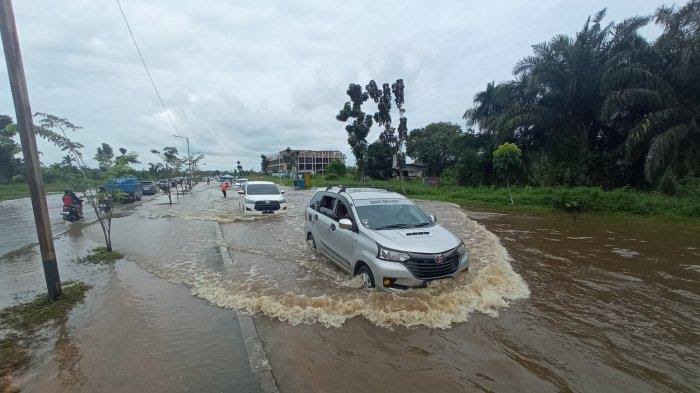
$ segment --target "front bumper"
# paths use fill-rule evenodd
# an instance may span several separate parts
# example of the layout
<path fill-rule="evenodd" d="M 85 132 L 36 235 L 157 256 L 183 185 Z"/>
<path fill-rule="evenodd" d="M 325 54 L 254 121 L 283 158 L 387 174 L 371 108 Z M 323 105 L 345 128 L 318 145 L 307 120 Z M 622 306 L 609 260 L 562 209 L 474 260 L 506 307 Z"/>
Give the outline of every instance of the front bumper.
<path fill-rule="evenodd" d="M 435 277 L 425 278 L 418 278 L 415 273 L 410 270 L 404 263 L 386 261 L 375 257 L 372 259 L 370 267 L 375 279 L 375 286 L 379 289 L 385 288 L 384 281 L 385 278 L 389 279 L 390 283 L 389 287 L 400 288 L 424 287 L 430 281 L 442 279 L 451 278 L 457 275 L 461 272 L 469 267 L 469 256 L 467 251 L 459 257 L 459 261 L 455 270 L 449 273 Z"/>
<path fill-rule="evenodd" d="M 243 203 L 243 209 L 245 214 L 256 215 L 260 215 L 279 214 L 287 211 L 287 203 L 280 203 L 278 208 L 274 206 L 268 209 L 268 208 L 258 206 L 257 209 L 255 204 Z"/>

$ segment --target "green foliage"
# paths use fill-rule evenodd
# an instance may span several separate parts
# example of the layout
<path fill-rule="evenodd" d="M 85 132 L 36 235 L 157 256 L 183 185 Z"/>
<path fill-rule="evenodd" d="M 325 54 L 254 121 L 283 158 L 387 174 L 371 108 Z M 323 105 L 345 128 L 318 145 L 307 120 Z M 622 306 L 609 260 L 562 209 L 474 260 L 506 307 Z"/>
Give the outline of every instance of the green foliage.
<path fill-rule="evenodd" d="M 68 281 L 63 283 L 62 289 L 63 293 L 57 300 L 51 300 L 45 293 L 28 302 L 0 310 L 0 326 L 18 331 L 27 334 L 33 333 L 53 321 L 62 321 L 66 319 L 70 311 L 75 305 L 83 300 L 88 289 L 90 289 L 90 285 L 80 282 L 72 282 Z"/>
<path fill-rule="evenodd" d="M 407 149 L 407 154 L 416 159 L 427 166 L 428 173 L 434 176 L 439 176 L 445 168 L 452 166 L 456 163 L 460 154 L 460 140 L 462 133 L 461 128 L 456 124 L 444 122 L 432 123 L 422 128 L 413 130 L 408 134 Z"/>
<path fill-rule="evenodd" d="M 365 171 L 366 175 L 373 179 L 384 180 L 388 179 L 392 177 L 392 150 L 390 146 L 388 146 L 380 141 L 376 141 L 367 147 L 366 159 L 366 169 Z"/>
<path fill-rule="evenodd" d="M 700 225 L 700 181 L 687 179 L 681 182 L 681 189 L 678 194 L 671 196 L 656 192 L 643 192 L 628 188 L 621 188 L 609 191 L 596 187 L 511 187 L 510 189 L 487 186 L 473 187 L 462 187 L 443 183 L 438 187 L 429 187 L 421 181 L 405 181 L 405 189 L 402 193 L 414 199 L 438 200 L 455 203 L 467 208 L 485 208 L 499 210 L 511 210 L 530 213 L 557 212 L 600 214 L 618 214 L 630 216 L 649 217 L 672 221 L 682 221 Z M 314 187 L 336 186 L 340 184 L 351 187 L 374 187 L 401 190 L 402 184 L 398 179 L 384 180 L 360 181 L 350 177 L 340 178 L 330 180 L 318 175 L 313 181 Z M 272 177 L 267 179 L 279 183 L 284 180 Z M 511 194 L 514 202 L 510 203 Z"/>
<path fill-rule="evenodd" d="M 488 156 L 482 151 L 478 151 L 471 149 L 464 149 L 462 152 L 456 165 L 452 167 L 454 170 L 454 177 L 456 184 L 464 186 L 479 186 L 485 184 L 487 180 L 485 173 L 487 172 L 490 161 Z"/>
<path fill-rule="evenodd" d="M 355 157 L 360 175 L 363 177 L 365 161 L 365 155 L 367 148 L 367 143 L 366 138 L 373 123 L 372 116 L 365 113 L 361 110 L 362 104 L 370 97 L 367 93 L 362 91 L 362 86 L 355 84 L 350 84 L 346 93 L 350 98 L 350 102 L 346 102 L 335 119 L 341 122 L 345 122 L 352 120 L 351 124 L 347 124 L 345 128 L 348 134 L 348 142 Z"/>
<path fill-rule="evenodd" d="M 522 153 L 519 147 L 513 143 L 506 142 L 498 147 L 493 153 L 493 165 L 495 170 L 505 178 L 509 178 L 522 167 Z"/>
<path fill-rule="evenodd" d="M 588 18 L 579 32 L 573 37 L 559 35 L 546 42 L 533 46 L 533 54 L 520 60 L 514 67 L 515 79 L 502 83 L 490 83 L 474 97 L 474 105 L 465 112 L 464 117 L 469 124 L 475 125 L 496 144 L 515 142 L 522 149 L 529 180 L 537 184 L 600 185 L 608 188 L 628 185 L 641 186 L 650 183 L 667 190 L 673 190 L 673 179 L 700 171 L 700 72 L 700 28 L 697 16 L 700 12 L 700 2 L 693 0 L 680 7 L 660 7 L 653 16 L 635 16 L 618 23 L 604 24 L 605 10 Z M 647 42 L 638 31 L 653 20 L 664 31 L 654 42 Z"/>
<path fill-rule="evenodd" d="M 112 161 L 114 157 L 114 153 L 112 147 L 106 143 L 102 143 L 101 147 L 97 147 L 97 152 L 94 157 L 95 161 L 97 161 L 101 170 L 105 171 L 109 169 L 112 165 Z"/>
<path fill-rule="evenodd" d="M 79 262 L 97 264 L 107 264 L 115 262 L 125 257 L 119 253 L 114 251 L 110 251 L 105 247 L 97 247 L 91 251 L 88 255 L 84 257 L 79 259 Z"/>
<path fill-rule="evenodd" d="M 338 177 L 343 177 L 347 175 L 347 169 L 345 165 L 341 161 L 337 159 L 333 159 L 326 168 L 325 173 L 326 175 L 330 175 Z"/>

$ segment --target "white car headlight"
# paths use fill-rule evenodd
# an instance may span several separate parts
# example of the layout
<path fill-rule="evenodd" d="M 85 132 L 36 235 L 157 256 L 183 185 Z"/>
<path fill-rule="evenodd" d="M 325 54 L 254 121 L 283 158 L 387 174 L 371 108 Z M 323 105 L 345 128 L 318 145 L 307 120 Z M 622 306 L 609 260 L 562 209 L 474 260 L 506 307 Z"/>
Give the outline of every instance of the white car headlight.
<path fill-rule="evenodd" d="M 466 251 L 464 243 L 461 243 L 457 250 L 457 251 L 459 255 L 463 255 L 465 252 Z"/>
<path fill-rule="evenodd" d="M 378 253 L 377 257 L 384 260 L 398 262 L 403 262 L 411 258 L 409 254 L 404 252 L 389 249 L 385 248 L 378 244 Z"/>
<path fill-rule="evenodd" d="M 280 203 L 285 203 L 287 202 L 286 198 L 282 197 L 282 200 L 281 198 Z"/>
<path fill-rule="evenodd" d="M 254 204 L 255 202 L 254 200 L 247 198 L 245 198 L 245 203 L 248 204 Z"/>

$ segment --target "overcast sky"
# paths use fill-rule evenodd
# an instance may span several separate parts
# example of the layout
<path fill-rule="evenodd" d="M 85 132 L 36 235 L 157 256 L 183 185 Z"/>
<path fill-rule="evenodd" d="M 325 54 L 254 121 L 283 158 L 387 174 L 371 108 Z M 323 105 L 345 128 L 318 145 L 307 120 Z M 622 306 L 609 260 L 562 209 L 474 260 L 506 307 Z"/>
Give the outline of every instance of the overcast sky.
<path fill-rule="evenodd" d="M 646 0 L 434 1 L 236 1 L 122 0 L 122 5 L 167 107 L 181 133 L 191 138 L 191 151 L 204 153 L 208 169 L 231 169 L 239 159 L 247 169 L 260 169 L 260 156 L 288 147 L 295 149 L 339 149 L 353 162 L 343 124 L 333 118 L 347 99 L 345 92 L 351 81 L 364 85 L 373 77 L 379 84 L 403 78 L 406 86 L 406 105 L 409 130 L 432 122 L 447 121 L 465 125 L 461 117 L 475 93 L 491 81 L 508 80 L 515 61 L 530 53 L 530 46 L 560 33 L 572 34 L 581 27 L 587 16 L 607 6 L 609 21 L 651 12 L 663 2 Z M 114 0 L 13 0 L 33 111 L 55 114 L 85 128 L 74 137 L 86 145 L 85 154 L 91 164 L 96 147 L 103 142 L 137 152 L 143 164 L 157 160 L 148 151 L 170 145 L 185 151 L 184 140 L 176 139 L 147 78 Z M 4 65 L 0 67 L 0 112 L 15 117 Z M 40 141 L 44 164 L 53 163 L 63 154 Z M 371 144 L 379 133 L 375 128 L 368 139 Z M 377 106 L 366 104 L 365 111 L 374 112 Z M 653 36 L 656 30 L 650 27 L 645 33 Z"/>

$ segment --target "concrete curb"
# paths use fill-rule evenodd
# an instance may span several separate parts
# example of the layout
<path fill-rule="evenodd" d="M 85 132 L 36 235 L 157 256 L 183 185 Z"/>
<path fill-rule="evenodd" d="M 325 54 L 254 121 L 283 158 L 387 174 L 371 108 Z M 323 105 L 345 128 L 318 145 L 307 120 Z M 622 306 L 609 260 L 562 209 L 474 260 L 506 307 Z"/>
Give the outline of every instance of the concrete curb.
<path fill-rule="evenodd" d="M 261 391 L 267 393 L 278 393 L 279 391 L 276 381 L 273 375 L 269 361 L 264 350 L 253 321 L 250 315 L 242 312 L 237 312 L 237 316 L 248 355 L 250 367 L 253 374 L 257 376 L 260 383 Z"/>
<path fill-rule="evenodd" d="M 272 373 L 270 363 L 265 352 L 251 316 L 243 312 L 237 311 L 236 316 L 240 326 L 242 335 L 248 356 L 250 369 L 259 381 L 261 392 L 268 393 L 279 393 L 277 383 Z M 220 252 L 224 265 L 229 265 L 233 263 L 227 248 L 224 244 L 220 244 Z M 220 240 L 224 243 L 223 231 L 221 227 L 221 223 L 218 223 Z"/>

